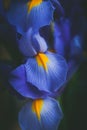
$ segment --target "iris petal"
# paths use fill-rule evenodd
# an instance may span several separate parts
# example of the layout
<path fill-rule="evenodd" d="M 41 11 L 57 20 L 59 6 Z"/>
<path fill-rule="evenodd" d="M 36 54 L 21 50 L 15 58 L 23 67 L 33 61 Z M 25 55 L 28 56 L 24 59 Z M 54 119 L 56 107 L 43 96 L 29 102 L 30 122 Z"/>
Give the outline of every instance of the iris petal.
<path fill-rule="evenodd" d="M 56 24 L 55 23 L 55 27 L 54 30 L 55 28 L 54 33 L 54 47 L 56 51 L 57 52 L 59 52 L 57 53 L 64 56 L 64 41 L 61 31 L 60 27 Z"/>
<path fill-rule="evenodd" d="M 47 45 L 45 40 L 43 40 L 45 39 L 41 37 L 39 33 L 40 32 L 33 34 L 33 33 L 32 29 L 29 29 L 28 32 L 25 33 L 20 40 L 18 40 L 19 45 L 18 43 L 20 51 L 25 55 L 23 56 L 34 56 L 39 52 L 45 52 L 47 49 Z"/>
<path fill-rule="evenodd" d="M 48 51 L 45 55 L 44 53 L 39 54 L 39 59 L 36 59 L 36 57 L 29 58 L 26 64 L 22 65 L 18 67 L 10 73 L 9 78 L 9 82 L 15 90 L 21 94 L 23 96 L 28 97 L 34 99 L 38 98 L 45 97 L 48 95 L 53 95 L 53 93 L 59 89 L 60 89 L 61 85 L 65 82 L 66 78 L 67 70 L 67 66 L 65 60 L 59 55 L 49 52 Z"/>
<path fill-rule="evenodd" d="M 19 41 L 18 39 L 18 45 L 20 50 L 24 56 L 33 56 L 37 54 L 36 50 L 33 44 L 32 38 L 33 34 L 32 29 L 29 29 L 28 32 L 23 35 Z M 40 47 L 38 45 L 37 43 L 37 47 Z"/>
<path fill-rule="evenodd" d="M 38 99 L 35 101 L 31 101 L 24 106 L 19 113 L 19 123 L 22 130 L 57 130 L 58 126 L 63 115 L 59 104 L 55 99 L 49 98 L 45 98 L 47 99 Z M 40 119 L 38 119 L 37 114 L 36 115 L 37 111 L 40 115 Z"/>
<path fill-rule="evenodd" d="M 39 33 L 35 33 L 37 34 L 34 34 L 33 39 L 32 38 L 35 48 L 37 48 L 37 50 L 37 52 L 44 52 L 42 53 L 46 52 L 48 47 L 47 46 L 45 39 L 42 37 L 41 37 Z M 38 49 L 37 46 L 38 44 L 39 46 L 39 47 Z"/>
<path fill-rule="evenodd" d="M 33 8 L 30 13 L 29 16 L 28 22 L 29 21 L 30 21 L 29 24 L 29 26 L 31 26 L 37 30 L 41 27 L 47 25 L 49 25 L 51 21 L 53 18 L 53 11 L 54 9 L 50 1 L 46 1 L 42 2 L 39 6 Z"/>
<path fill-rule="evenodd" d="M 9 9 L 6 13 L 6 16 L 9 22 L 17 27 L 17 31 L 20 33 L 24 33 L 23 32 L 28 30 L 30 26 L 31 27 L 36 31 L 41 27 L 47 25 L 49 25 L 51 21 L 53 18 L 53 13 L 54 9 L 50 1 L 46 1 L 40 2 L 42 3 L 38 5 L 33 7 L 29 12 L 28 9 L 28 2 L 26 3 L 25 1 L 25 4 L 22 0 L 22 2 L 16 1 L 17 2 L 12 1 L 11 4 L 10 8 Z"/>
<path fill-rule="evenodd" d="M 23 96 L 26 97 L 34 99 L 41 97 L 45 97 L 44 96 L 46 97 L 46 93 L 42 91 L 40 91 L 34 86 L 26 82 L 26 76 L 25 69 L 24 65 L 22 65 L 18 67 L 10 73 L 9 78 L 9 82 L 14 89 Z"/>
<path fill-rule="evenodd" d="M 60 87 L 64 82 L 66 78 L 67 70 L 67 65 L 64 59 L 64 58 L 59 55 L 58 55 L 54 53 L 48 52 L 44 54 L 43 53 L 38 55 L 38 58 L 37 56 L 34 58 L 29 58 L 25 65 L 26 70 L 27 82 L 31 83 L 35 86 L 40 90 L 42 90 L 48 92 L 52 92 L 60 88 Z"/>

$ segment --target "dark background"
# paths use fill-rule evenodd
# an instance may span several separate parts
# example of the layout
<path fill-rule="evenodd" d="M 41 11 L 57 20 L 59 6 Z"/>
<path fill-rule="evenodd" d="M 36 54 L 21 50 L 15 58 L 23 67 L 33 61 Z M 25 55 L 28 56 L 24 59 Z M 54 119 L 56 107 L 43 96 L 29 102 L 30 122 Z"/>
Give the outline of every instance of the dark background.
<path fill-rule="evenodd" d="M 64 115 L 64 117 L 61 122 L 59 128 L 59 130 L 87 130 L 87 23 L 87 13 L 86 15 L 87 9 L 87 0 L 60 0 L 61 3 L 66 12 L 65 15 L 66 17 L 70 17 L 72 13 L 75 17 L 75 13 L 76 14 L 76 18 L 80 16 L 81 14 L 84 21 L 83 27 L 82 25 L 83 37 L 84 41 L 83 42 L 83 53 L 84 59 L 76 73 L 75 73 L 66 86 L 66 87 L 61 97 L 60 102 L 61 100 L 61 105 Z M 18 112 L 22 103 L 21 99 L 20 101 L 16 96 L 13 96 L 7 89 L 5 85 L 4 87 L 1 83 L 0 88 L 0 130 L 20 130 L 18 123 Z M 17 65 L 19 65 L 21 62 L 22 57 L 21 55 L 16 48 L 11 42 L 11 40 L 6 40 L 5 35 L 7 35 L 7 33 L 6 32 L 4 36 L 0 34 L 0 62 L 5 61 L 6 63 L 11 61 L 13 65 L 13 63 Z M 1 16 L 0 18 L 0 23 L 2 23 Z M 80 7 L 80 11 L 77 11 L 79 7 Z M 75 9 L 73 14 L 73 9 Z M 78 28 L 79 30 L 79 26 L 80 26 L 79 24 Z"/>

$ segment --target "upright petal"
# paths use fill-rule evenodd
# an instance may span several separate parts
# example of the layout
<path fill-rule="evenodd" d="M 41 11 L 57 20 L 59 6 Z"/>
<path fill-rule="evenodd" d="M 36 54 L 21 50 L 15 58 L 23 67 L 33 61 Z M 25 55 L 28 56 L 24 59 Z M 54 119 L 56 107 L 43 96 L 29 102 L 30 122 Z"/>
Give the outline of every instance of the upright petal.
<path fill-rule="evenodd" d="M 32 58 L 29 58 L 26 63 L 25 66 L 26 70 L 27 82 L 31 83 L 32 84 L 38 88 L 40 90 L 42 90 L 48 92 L 53 92 L 60 88 L 63 83 L 65 82 L 67 73 L 67 65 L 64 59 L 64 58 L 57 54 L 49 52 L 45 53 L 46 54 L 42 53 L 38 53 L 38 55 Z"/>
<path fill-rule="evenodd" d="M 34 34 L 32 29 L 30 28 L 21 38 L 19 41 L 18 39 L 18 43 L 20 51 L 25 55 L 23 56 L 29 56 L 27 57 L 32 56 L 38 55 L 36 54 L 39 52 L 43 52 L 47 51 L 47 45 L 45 40 L 43 40 L 45 39 L 41 37 L 39 33 L 39 32 Z"/>
<path fill-rule="evenodd" d="M 19 113 L 19 123 L 22 130 L 57 130 L 58 126 L 59 126 L 60 120 L 61 120 L 63 115 L 59 104 L 55 99 L 49 98 L 45 98 L 47 99 L 39 99 L 32 101 L 31 101 L 24 106 Z"/>

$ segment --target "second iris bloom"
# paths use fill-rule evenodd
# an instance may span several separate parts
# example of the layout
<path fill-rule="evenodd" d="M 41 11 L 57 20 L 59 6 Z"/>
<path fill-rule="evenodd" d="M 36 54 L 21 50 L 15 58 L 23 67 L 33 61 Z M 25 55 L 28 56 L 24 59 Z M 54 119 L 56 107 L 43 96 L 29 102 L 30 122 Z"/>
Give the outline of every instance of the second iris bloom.
<path fill-rule="evenodd" d="M 11 72 L 9 81 L 13 88 L 17 90 L 22 96 L 27 97 L 34 99 L 38 98 L 45 97 L 48 95 L 51 96 L 55 94 L 53 93 L 56 93 L 64 83 L 66 79 L 67 71 L 67 66 L 66 62 L 63 57 L 55 53 L 48 51 L 48 48 L 45 40 L 40 36 L 39 32 L 34 34 L 33 33 L 32 29 L 29 29 L 28 32 L 25 33 L 18 42 L 18 43 L 20 50 L 25 57 L 26 57 L 25 63 L 24 63 Z"/>

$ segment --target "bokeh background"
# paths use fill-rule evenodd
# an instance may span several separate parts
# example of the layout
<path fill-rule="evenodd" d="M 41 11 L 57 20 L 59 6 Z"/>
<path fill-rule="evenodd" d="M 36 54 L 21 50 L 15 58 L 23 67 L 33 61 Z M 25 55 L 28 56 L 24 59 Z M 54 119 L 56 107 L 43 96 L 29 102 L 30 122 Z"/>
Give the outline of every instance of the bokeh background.
<path fill-rule="evenodd" d="M 87 0 L 60 0 L 61 4 L 65 10 L 66 17 L 68 17 L 72 14 L 72 10 L 74 9 L 74 13 L 73 18 L 77 18 L 77 21 L 80 15 L 81 15 L 84 20 L 84 23 L 82 27 L 83 35 L 83 58 L 84 56 L 83 61 L 80 65 L 78 69 L 74 74 L 67 84 L 64 91 L 59 99 L 64 115 L 64 117 L 61 122 L 59 128 L 59 130 L 87 130 L 87 23 L 87 13 L 86 15 L 87 9 Z M 18 113 L 22 105 L 25 101 L 18 98 L 8 91 L 6 86 L 4 84 L 0 84 L 0 130 L 21 130 L 18 124 Z M 7 63 L 12 64 L 19 65 L 21 62 L 22 57 L 17 48 L 11 41 L 12 36 L 12 32 L 9 36 L 6 31 L 5 33 L 3 30 L 4 29 L 0 30 L 0 63 L 5 62 L 3 63 L 9 64 Z M 5 26 L 6 25 L 5 21 L 1 19 L 3 18 L 0 15 L 0 26 L 2 26 L 2 22 Z M 8 29 L 10 33 L 11 31 L 11 30 L 10 26 Z M 81 10 L 78 10 L 79 6 Z M 0 82 L 2 79 L 1 77 Z M 80 25 L 79 23 L 79 25 L 78 28 Z"/>

